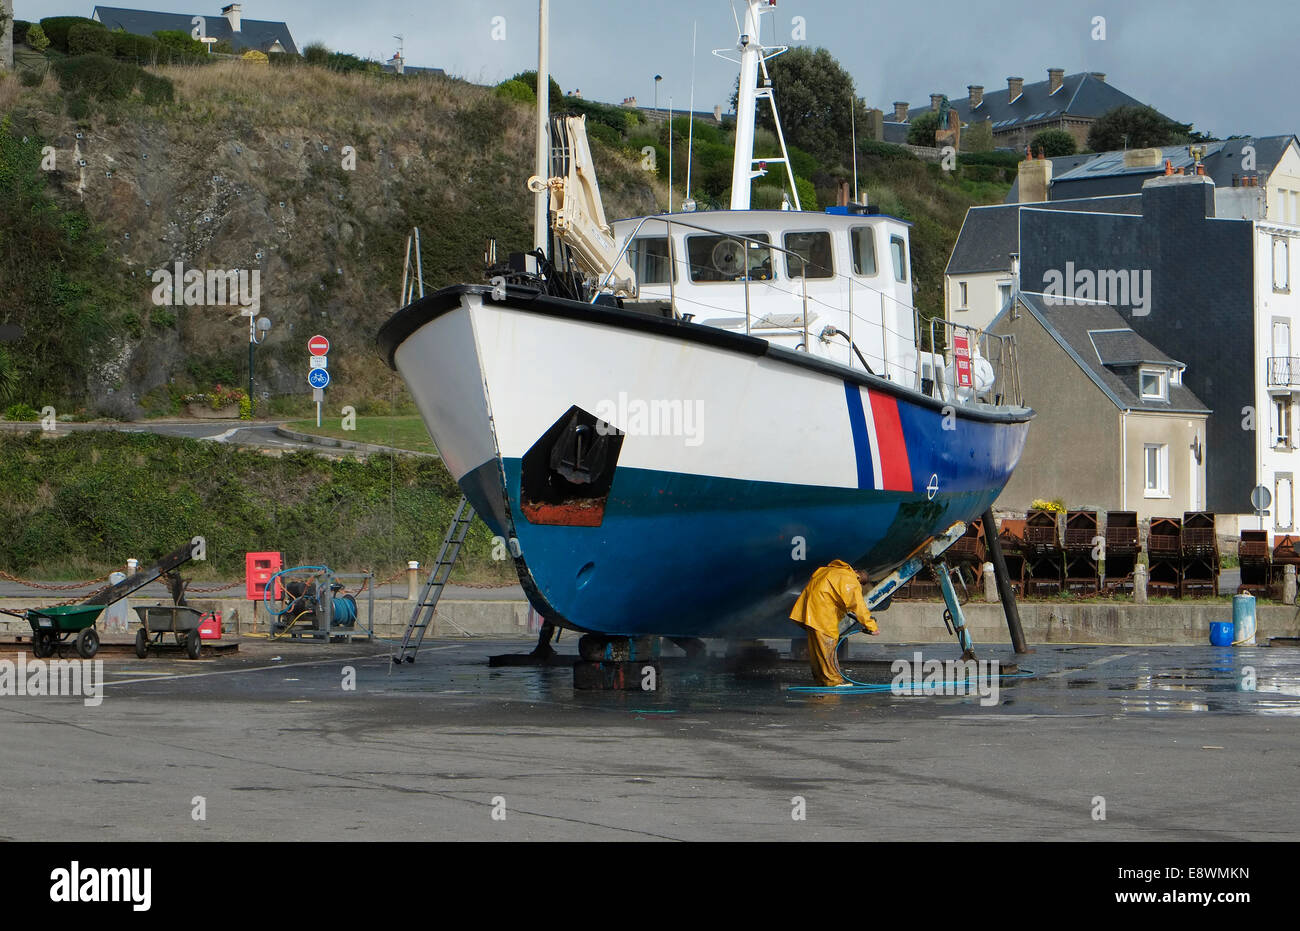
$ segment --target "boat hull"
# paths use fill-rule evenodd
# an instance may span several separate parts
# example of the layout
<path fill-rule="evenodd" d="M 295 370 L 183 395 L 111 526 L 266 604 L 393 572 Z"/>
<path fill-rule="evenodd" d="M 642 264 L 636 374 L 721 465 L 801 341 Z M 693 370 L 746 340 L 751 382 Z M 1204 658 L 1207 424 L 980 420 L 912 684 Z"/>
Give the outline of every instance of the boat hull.
<path fill-rule="evenodd" d="M 501 301 L 482 288 L 462 287 L 442 291 L 399 312 L 379 334 L 391 362 L 405 380 L 450 471 L 492 532 L 509 541 L 521 582 L 538 612 L 568 627 L 607 634 L 688 637 L 768 637 L 794 634 L 788 611 L 814 569 L 837 558 L 882 576 L 932 536 L 983 513 L 995 500 L 1019 460 L 1032 411 L 947 408 L 899 385 L 767 345 L 766 341 L 630 311 L 589 307 L 512 289 Z M 586 483 L 557 479 L 574 451 L 563 444 L 586 424 L 582 442 L 608 437 L 591 458 L 604 464 Z"/>

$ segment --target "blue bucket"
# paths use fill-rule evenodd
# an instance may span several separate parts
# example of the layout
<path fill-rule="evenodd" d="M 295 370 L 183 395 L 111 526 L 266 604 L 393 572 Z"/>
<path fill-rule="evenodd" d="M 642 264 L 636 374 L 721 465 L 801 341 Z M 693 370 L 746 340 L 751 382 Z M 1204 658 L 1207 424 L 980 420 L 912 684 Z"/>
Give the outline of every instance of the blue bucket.
<path fill-rule="evenodd" d="M 1232 644 L 1234 624 L 1231 622 L 1210 622 L 1210 641 L 1213 646 L 1228 646 Z"/>

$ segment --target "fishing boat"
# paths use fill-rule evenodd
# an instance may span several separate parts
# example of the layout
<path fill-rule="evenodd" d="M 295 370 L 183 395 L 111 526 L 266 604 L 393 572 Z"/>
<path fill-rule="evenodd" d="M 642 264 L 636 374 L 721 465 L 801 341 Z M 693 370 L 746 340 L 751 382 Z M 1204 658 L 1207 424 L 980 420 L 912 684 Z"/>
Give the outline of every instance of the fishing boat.
<path fill-rule="evenodd" d="M 606 223 L 582 122 L 559 120 L 551 129 L 549 157 L 529 184 L 546 205 L 548 251 L 501 265 L 486 283 L 457 285 L 410 301 L 383 326 L 377 339 L 389 363 L 404 379 L 447 467 L 478 514 L 507 545 L 524 591 L 538 613 L 563 628 L 616 637 L 751 638 L 792 636 L 789 609 L 815 569 L 838 558 L 883 579 L 930 542 L 990 509 L 1019 461 L 1033 413 L 1021 403 L 1013 341 L 935 319 L 922 323 L 913 304 L 908 223 L 863 205 L 843 204 L 821 213 L 801 210 L 783 139 L 781 156 L 754 158 L 755 108 L 764 99 L 776 110 L 765 62 L 783 49 L 762 46 L 761 25 L 774 0 L 748 0 L 734 51 L 741 70 L 730 210 L 664 213 Z M 770 167 L 784 163 L 792 209 L 750 210 L 751 183 Z"/>

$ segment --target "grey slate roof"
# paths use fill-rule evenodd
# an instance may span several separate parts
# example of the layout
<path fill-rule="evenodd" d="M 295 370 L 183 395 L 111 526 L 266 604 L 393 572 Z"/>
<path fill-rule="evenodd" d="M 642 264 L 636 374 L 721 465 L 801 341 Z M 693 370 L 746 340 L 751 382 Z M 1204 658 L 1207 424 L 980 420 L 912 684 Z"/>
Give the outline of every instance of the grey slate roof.
<path fill-rule="evenodd" d="M 907 144 L 909 132 L 911 127 L 909 123 L 901 123 L 889 121 L 883 121 L 883 131 L 884 141 L 893 144 Z"/>
<path fill-rule="evenodd" d="M 233 33 L 228 20 L 220 14 L 219 7 L 211 13 L 169 13 L 110 7 L 96 6 L 91 16 L 111 30 L 120 28 L 134 35 L 152 36 L 155 31 L 174 30 L 190 34 L 194 27 L 192 21 L 196 14 L 205 18 L 205 35 L 221 41 L 228 41 L 236 52 L 253 49 L 265 52 L 278 40 L 287 53 L 295 54 L 299 52 L 286 23 L 241 18 L 241 32 Z"/>
<path fill-rule="evenodd" d="M 1143 106 L 1141 102 L 1096 77 L 1090 71 L 1064 76 L 1062 85 L 1054 94 L 1049 93 L 1050 83 L 1046 80 L 1025 84 L 1019 97 L 1011 102 L 1009 88 L 985 92 L 980 106 L 972 111 L 968 95 L 949 98 L 950 107 L 956 109 L 963 123 L 992 120 L 994 134 L 1011 129 L 1021 124 L 1034 124 L 1066 115 L 1089 118 L 1096 118 L 1119 106 Z M 909 112 L 909 118 L 914 119 L 932 108 L 926 106 Z"/>
<path fill-rule="evenodd" d="M 1124 164 L 1124 152 L 1100 153 L 1086 157 L 1086 161 L 1061 172 L 1053 159 L 1052 198 L 1067 198 L 1096 193 L 1138 192 L 1143 182 L 1164 173 L 1164 164 L 1167 159 L 1174 169 L 1190 169 L 1195 163 L 1189 152 L 1189 145 L 1162 147 L 1159 167 L 1129 167 Z M 1251 137 L 1205 144 L 1206 154 L 1202 161 L 1206 173 L 1218 187 L 1232 187 L 1234 177 L 1246 174 L 1242 167 L 1244 147 L 1254 146 L 1256 169 L 1258 176 L 1268 178 L 1289 146 L 1298 142 L 1293 134 L 1267 137 Z"/>
<path fill-rule="evenodd" d="M 1101 213 L 1141 214 L 1141 197 L 1135 194 L 1116 197 L 1100 197 L 1032 204 L 1011 204 L 974 207 L 969 209 L 946 269 L 945 274 L 969 274 L 1010 270 L 1011 254 L 1019 252 L 1019 212 L 1022 207 Z"/>
<path fill-rule="evenodd" d="M 1142 362 L 1150 362 L 1182 369 L 1185 365 L 1171 358 L 1127 326 L 1121 314 L 1110 305 L 1081 303 L 1055 304 L 1041 294 L 1018 292 L 1017 299 L 1043 326 L 1046 331 L 1068 354 L 1120 410 L 1205 414 L 1211 411 L 1183 384 L 1168 384 L 1168 401 L 1141 398 L 1137 383 L 1137 366 Z M 1107 360 L 1112 352 L 1119 360 Z"/>

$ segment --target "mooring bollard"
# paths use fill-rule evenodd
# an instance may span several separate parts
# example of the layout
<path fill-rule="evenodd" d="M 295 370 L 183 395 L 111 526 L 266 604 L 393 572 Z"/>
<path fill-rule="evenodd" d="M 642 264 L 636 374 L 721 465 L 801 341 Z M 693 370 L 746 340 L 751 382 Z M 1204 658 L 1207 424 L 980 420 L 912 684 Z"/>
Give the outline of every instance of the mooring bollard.
<path fill-rule="evenodd" d="M 1289 604 L 1295 604 L 1297 599 L 1297 567 L 1293 564 L 1286 564 L 1284 567 L 1284 576 L 1283 599 L 1284 603 Z"/>
<path fill-rule="evenodd" d="M 999 597 L 997 586 L 994 566 L 992 562 L 985 562 L 982 567 L 982 573 L 984 593 L 984 599 L 986 603 L 994 603 L 998 601 Z"/>
<path fill-rule="evenodd" d="M 1139 564 L 1134 567 L 1134 602 L 1137 604 L 1147 604 L 1147 566 Z"/>
<path fill-rule="evenodd" d="M 418 578 L 419 562 L 411 559 L 408 563 L 407 573 L 408 589 L 407 600 L 414 601 L 418 599 Z"/>

